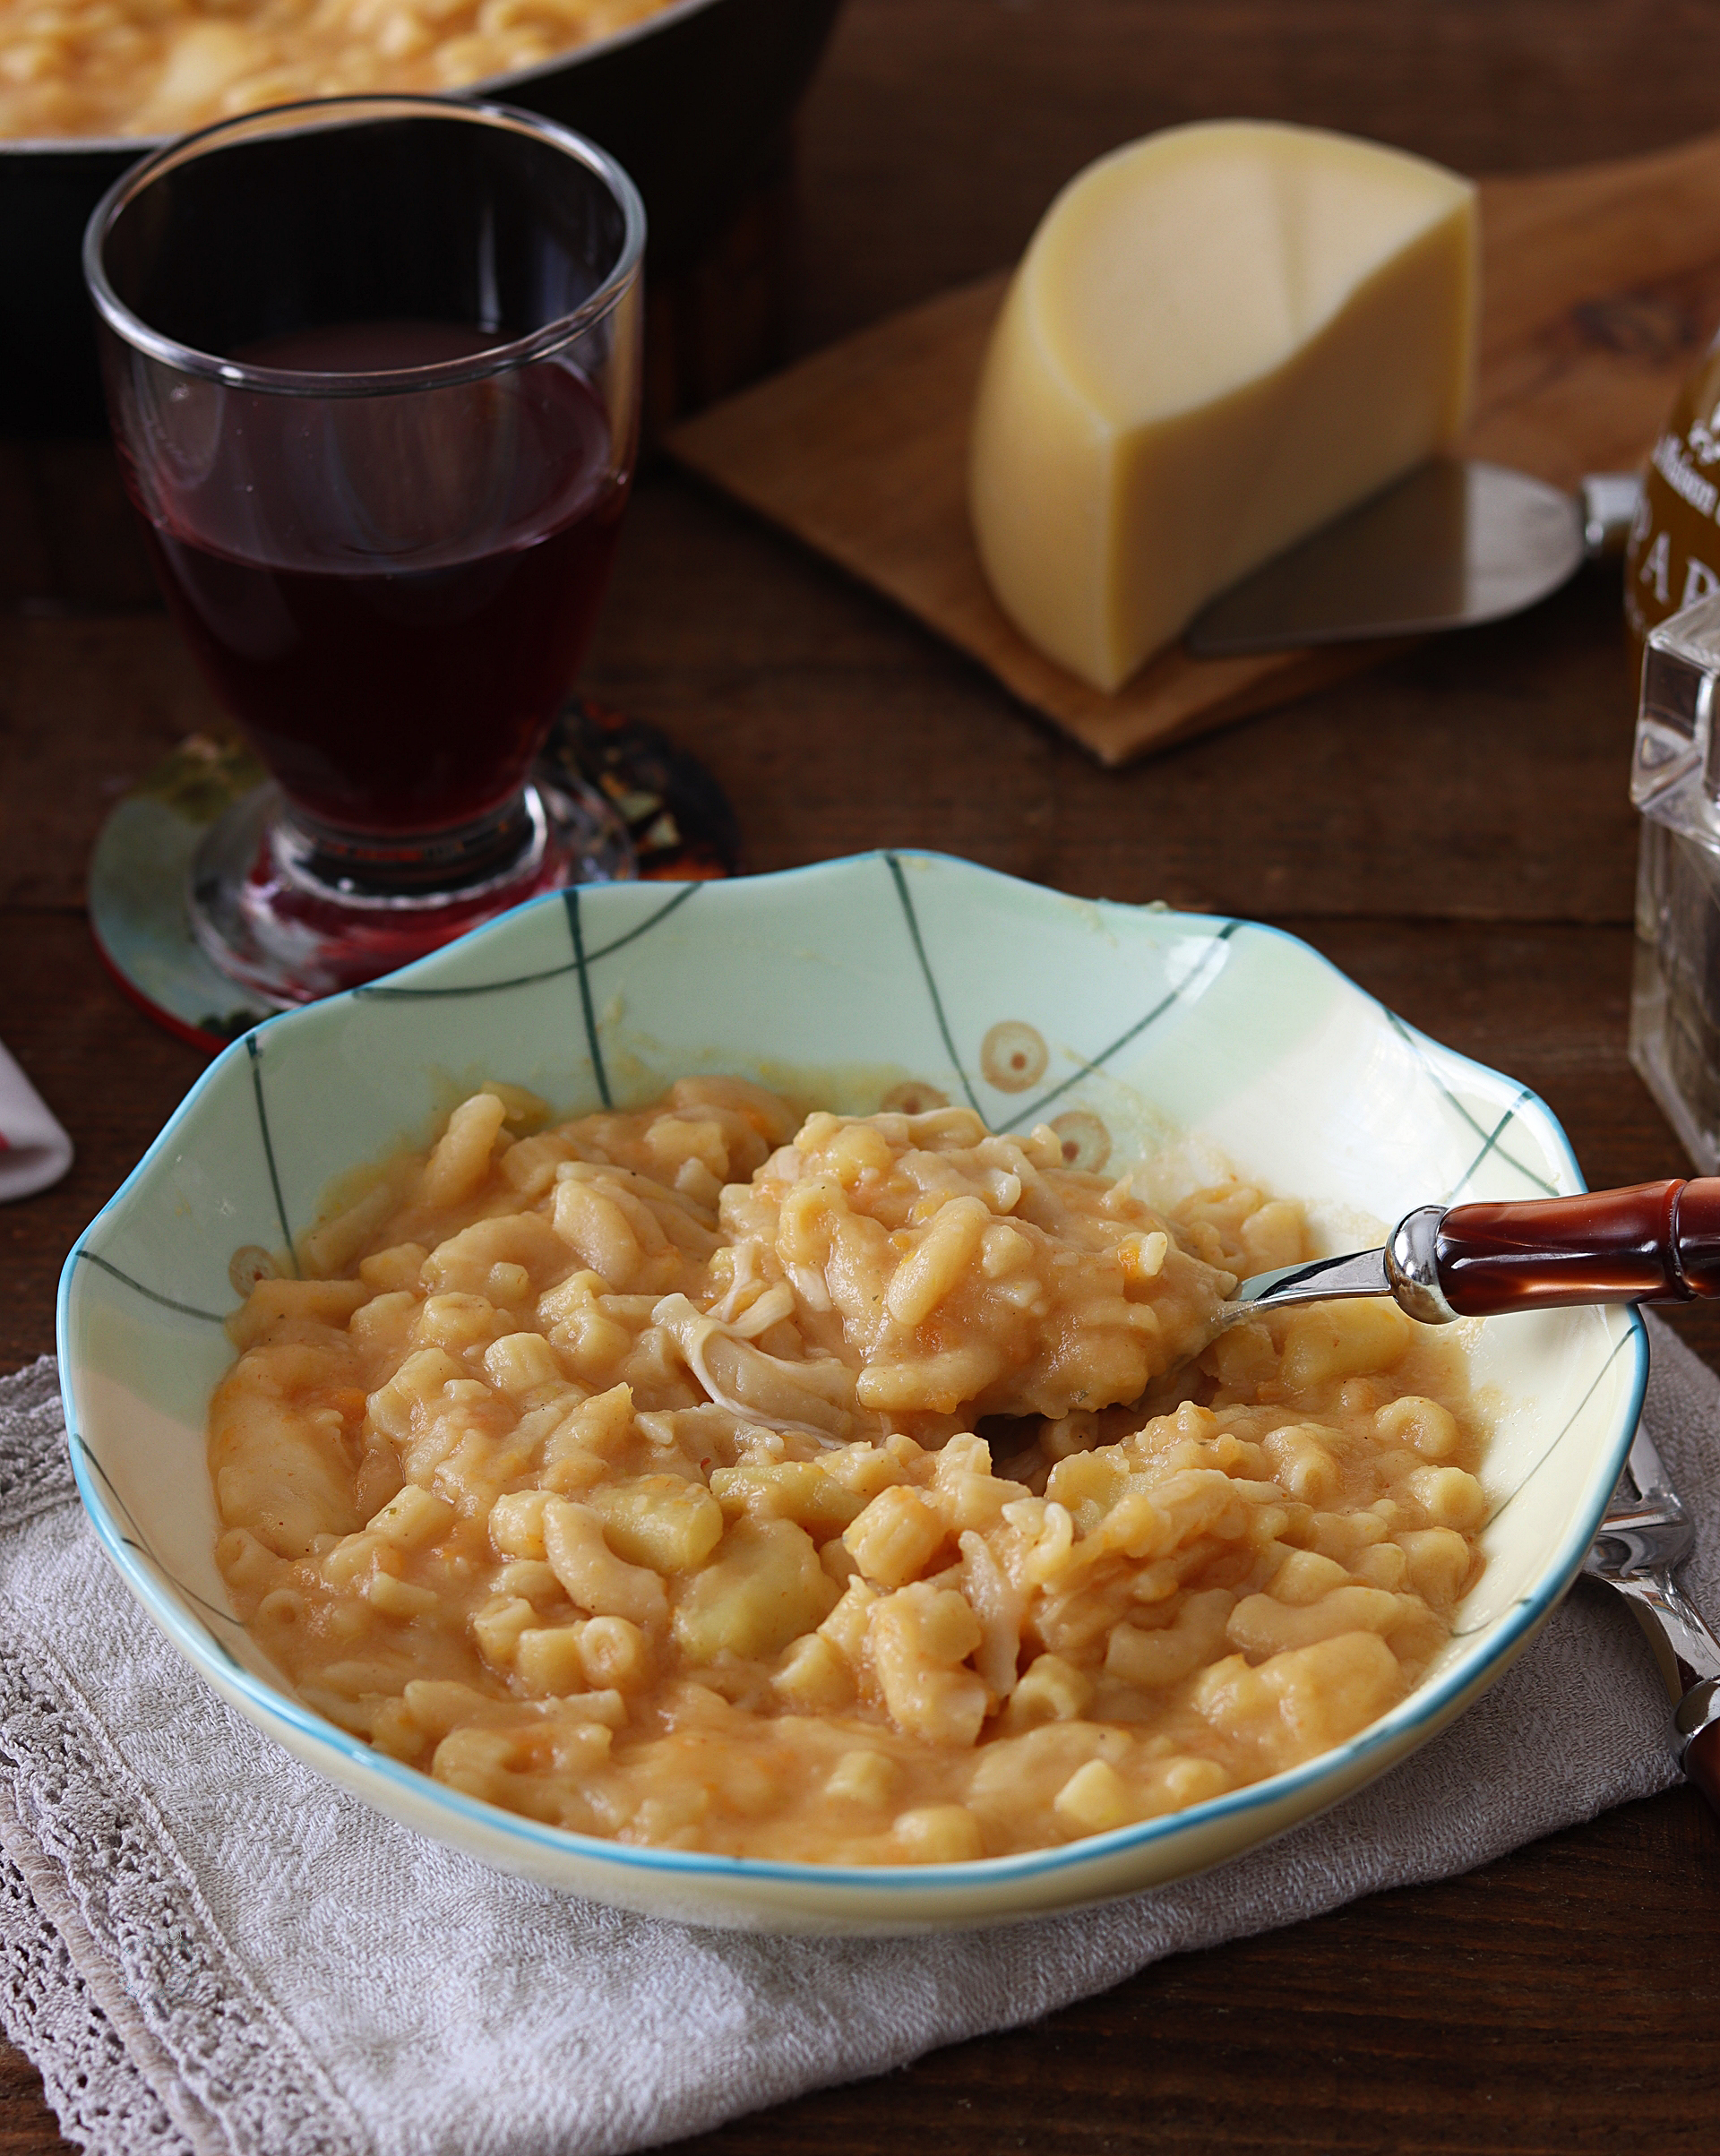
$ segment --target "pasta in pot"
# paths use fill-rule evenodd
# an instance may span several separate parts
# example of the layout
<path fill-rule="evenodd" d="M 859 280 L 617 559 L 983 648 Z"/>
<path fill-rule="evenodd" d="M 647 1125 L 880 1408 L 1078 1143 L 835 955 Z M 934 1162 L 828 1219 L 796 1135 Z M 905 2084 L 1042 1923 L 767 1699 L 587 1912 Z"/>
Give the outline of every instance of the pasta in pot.
<path fill-rule="evenodd" d="M 1477 1568 L 1479 1430 L 1454 1349 L 1380 1301 L 1318 1305 L 1207 1336 L 1235 1275 L 1305 1255 L 1300 1208 L 1231 1181 L 1162 1215 L 1120 1179 L 1069 1169 L 1057 1134 L 992 1135 L 968 1110 L 808 1118 L 740 1079 L 684 1079 L 660 1104 L 519 1136 L 533 1104 L 500 1086 L 463 1102 L 428 1155 L 392 1161 L 357 1202 L 305 1241 L 305 1278 L 261 1280 L 230 1325 L 241 1354 L 211 1404 L 209 1453 L 223 1528 L 217 1556 L 242 1619 L 312 1707 L 452 1786 L 536 1818 L 626 1842 L 833 1862 L 949 1861 L 1043 1846 L 1175 1810 L 1340 1743 L 1397 1703 L 1431 1660 Z"/>
<path fill-rule="evenodd" d="M 311 98 L 375 91 L 447 92 L 494 74 L 537 64 L 658 13 L 669 0 L 0 0 L 0 137 L 172 135 L 247 111 Z"/>

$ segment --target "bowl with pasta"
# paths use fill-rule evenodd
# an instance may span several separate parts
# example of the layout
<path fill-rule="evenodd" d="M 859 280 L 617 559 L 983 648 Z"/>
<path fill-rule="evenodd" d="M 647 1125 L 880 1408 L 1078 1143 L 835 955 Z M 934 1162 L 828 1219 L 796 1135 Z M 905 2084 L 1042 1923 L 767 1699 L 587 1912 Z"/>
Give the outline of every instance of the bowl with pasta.
<path fill-rule="evenodd" d="M 59 1341 L 73 1467 L 97 1535 L 146 1611 L 220 1696 L 299 1758 L 406 1826 L 568 1891 L 687 1920 L 788 1931 L 895 1932 L 1005 1921 L 1162 1884 L 1232 1858 L 1337 1802 L 1444 1728 L 1526 1646 L 1575 1576 L 1621 1465 L 1646 1382 L 1646 1338 L 1633 1312 L 1587 1309 L 1424 1328 L 1384 1303 L 1325 1304 L 1212 1332 L 1214 1311 L 1238 1276 L 1370 1241 L 1414 1204 L 1579 1189 L 1561 1127 L 1523 1087 L 1427 1041 L 1294 939 L 1250 923 L 1074 900 L 936 855 L 881 854 L 730 884 L 587 888 L 531 905 L 384 983 L 271 1020 L 219 1058 L 66 1262 Z"/>

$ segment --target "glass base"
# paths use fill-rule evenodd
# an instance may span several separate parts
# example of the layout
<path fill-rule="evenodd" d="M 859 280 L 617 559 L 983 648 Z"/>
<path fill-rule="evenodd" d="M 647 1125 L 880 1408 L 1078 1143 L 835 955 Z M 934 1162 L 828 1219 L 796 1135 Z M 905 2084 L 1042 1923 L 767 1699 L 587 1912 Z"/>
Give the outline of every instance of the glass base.
<path fill-rule="evenodd" d="M 274 784 L 255 788 L 219 818 L 198 846 L 188 880 L 187 908 L 193 932 L 203 953 L 224 973 L 279 1009 L 300 1004 L 366 983 L 413 961 L 526 899 L 576 883 L 631 880 L 636 873 L 634 850 L 625 825 L 600 794 L 586 785 L 536 783 L 480 827 L 417 847 L 390 850 L 351 847 L 297 820 Z"/>

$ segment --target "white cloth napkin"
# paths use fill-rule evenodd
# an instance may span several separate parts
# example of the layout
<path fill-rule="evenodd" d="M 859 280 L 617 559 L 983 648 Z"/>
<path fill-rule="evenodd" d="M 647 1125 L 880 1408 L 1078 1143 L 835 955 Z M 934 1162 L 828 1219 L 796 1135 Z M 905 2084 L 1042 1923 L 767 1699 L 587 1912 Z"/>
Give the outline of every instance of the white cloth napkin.
<path fill-rule="evenodd" d="M 28 1196 L 57 1181 L 72 1164 L 73 1143 L 4 1045 L 0 1044 L 0 1203 Z"/>
<path fill-rule="evenodd" d="M 782 1940 L 688 1929 L 557 1896 L 414 1836 L 324 1784 L 225 1708 L 145 1621 L 102 1557 L 71 1491 L 52 1361 L 0 1385 L 0 1947 L 6 2032 L 35 2058 L 67 2138 L 113 2156 L 580 2156 L 671 2140 L 819 2085 L 878 2073 L 958 2038 L 1023 2023 L 1115 1982 L 1157 1957 L 1287 1924 L 1377 1889 L 1459 1873 L 1532 1838 L 1669 1784 L 1668 1710 L 1643 1638 L 1608 1589 L 1581 1582 L 1535 1645 L 1459 1722 L 1387 1778 L 1282 1841 L 1204 1877 L 1095 1910 L 999 1931 L 898 1941 Z M 1702 1533 L 1686 1582 L 1720 1615 L 1720 1381 L 1656 1325 L 1647 1422 Z"/>

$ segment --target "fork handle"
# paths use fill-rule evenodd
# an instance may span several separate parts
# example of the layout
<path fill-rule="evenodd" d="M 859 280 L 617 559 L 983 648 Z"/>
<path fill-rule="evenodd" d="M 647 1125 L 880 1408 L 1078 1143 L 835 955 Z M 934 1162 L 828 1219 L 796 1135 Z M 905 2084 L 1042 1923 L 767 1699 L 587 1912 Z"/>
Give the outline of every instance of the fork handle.
<path fill-rule="evenodd" d="M 1720 1814 L 1720 1719 L 1698 1731 L 1683 1750 L 1682 1765 L 1686 1777 L 1701 1793 L 1711 1808 Z"/>
<path fill-rule="evenodd" d="M 1480 1317 L 1520 1310 L 1603 1302 L 1673 1301 L 1720 1295 L 1720 1177 L 1668 1181 L 1542 1200 L 1466 1204 L 1449 1209 L 1439 1221 L 1432 1253 L 1440 1289 L 1454 1315 Z"/>
<path fill-rule="evenodd" d="M 1711 1808 L 1720 1814 L 1720 1679 L 1707 1679 L 1690 1686 L 1674 1714 L 1674 1729 L 1683 1743 L 1679 1761 L 1688 1780 L 1698 1790 Z"/>

